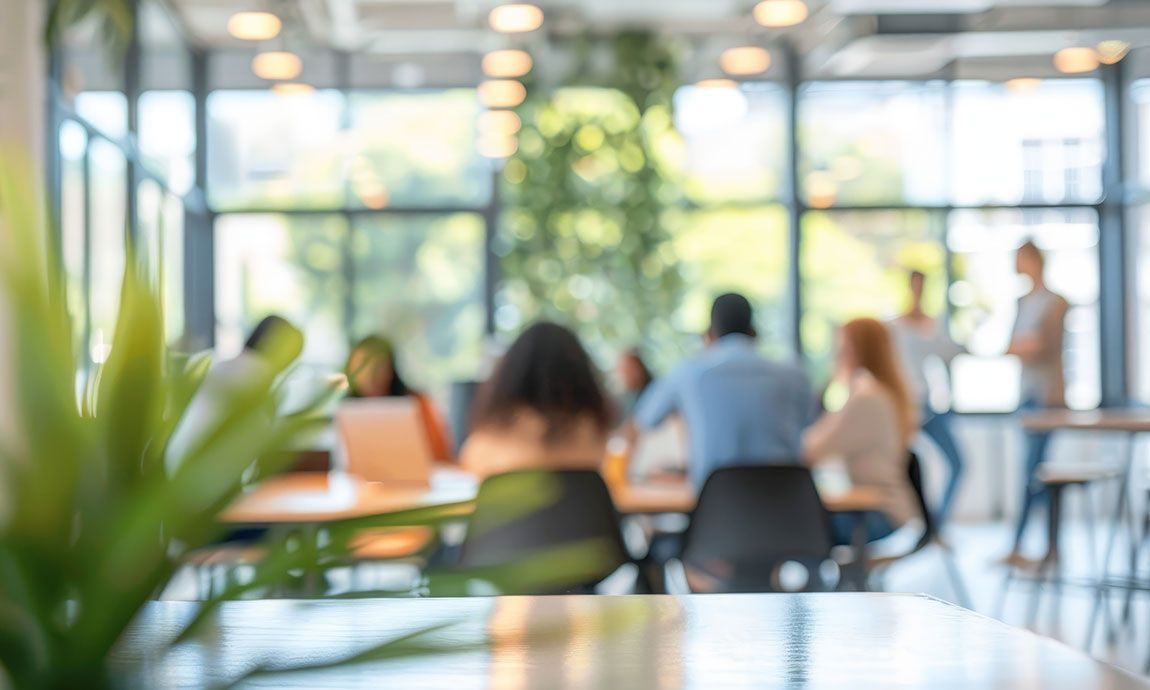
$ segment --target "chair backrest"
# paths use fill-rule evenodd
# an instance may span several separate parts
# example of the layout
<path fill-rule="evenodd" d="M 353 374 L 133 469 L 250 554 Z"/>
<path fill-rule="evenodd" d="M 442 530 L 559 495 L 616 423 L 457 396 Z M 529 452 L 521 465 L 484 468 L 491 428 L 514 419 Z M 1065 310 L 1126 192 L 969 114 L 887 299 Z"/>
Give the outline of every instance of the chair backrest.
<path fill-rule="evenodd" d="M 504 594 L 531 594 L 573 590 L 601 581 L 630 560 L 623 541 L 618 517 L 608 489 L 598 472 L 591 470 L 523 470 L 492 476 L 483 481 L 478 492 L 476 504 L 460 554 L 459 565 L 465 569 L 488 568 L 507 565 L 560 552 L 565 548 L 586 549 L 566 573 L 553 573 L 543 580 L 567 580 L 556 589 L 532 586 L 520 591 L 503 591 Z M 528 572 L 522 581 L 532 580 Z"/>
<path fill-rule="evenodd" d="M 684 540 L 682 559 L 688 566 L 698 567 L 713 574 L 725 570 L 751 569 L 761 573 L 786 561 L 796 561 L 808 566 L 830 558 L 832 543 L 830 521 L 809 469 L 796 465 L 756 465 L 721 468 L 712 473 L 704 484 Z"/>

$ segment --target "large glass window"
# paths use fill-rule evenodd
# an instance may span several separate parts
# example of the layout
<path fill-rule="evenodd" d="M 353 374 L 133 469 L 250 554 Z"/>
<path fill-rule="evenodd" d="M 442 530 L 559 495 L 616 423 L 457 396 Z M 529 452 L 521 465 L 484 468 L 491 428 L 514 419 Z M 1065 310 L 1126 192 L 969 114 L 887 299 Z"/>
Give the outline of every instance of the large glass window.
<path fill-rule="evenodd" d="M 781 86 L 768 83 L 747 83 L 738 88 L 702 88 L 691 86 L 680 88 L 675 94 L 675 128 L 683 138 L 683 151 L 677 156 L 687 197 L 699 203 L 743 201 L 751 202 L 778 199 L 781 193 L 782 179 L 787 162 L 785 147 L 786 136 L 785 117 L 786 92 Z"/>
<path fill-rule="evenodd" d="M 252 209 L 335 209 L 344 207 L 343 165 L 349 148 L 340 130 L 344 99 L 338 91 L 322 90 L 307 94 L 282 95 L 263 89 L 259 91 L 218 91 L 210 95 L 207 102 L 209 123 L 208 192 L 211 204 L 219 210 Z"/>
<path fill-rule="evenodd" d="M 168 187 L 177 194 L 186 194 L 194 183 L 195 124 L 194 120 L 195 106 L 192 94 L 186 91 L 151 91 L 141 94 L 139 104 L 140 117 L 138 140 L 142 161 L 147 168 L 164 180 Z"/>
<path fill-rule="evenodd" d="M 799 93 L 799 169 L 802 193 L 810 207 L 825 208 L 837 205 L 932 204 L 943 202 L 946 196 L 945 149 L 945 85 L 941 82 L 916 83 L 894 82 L 817 82 L 802 86 Z"/>
<path fill-rule="evenodd" d="M 928 275 L 927 311 L 940 315 L 945 304 L 946 262 L 941 216 L 924 210 L 877 211 L 809 212 L 803 216 L 801 255 L 803 314 L 801 320 L 802 335 L 807 357 L 819 379 L 829 375 L 836 327 L 849 319 L 862 316 L 892 318 L 906 307 L 908 298 L 908 271 L 919 270 Z"/>
<path fill-rule="evenodd" d="M 427 206 L 482 206 L 491 194 L 492 172 L 489 164 L 476 150 L 476 125 L 480 107 L 474 89 L 453 89 L 433 92 L 353 92 L 350 98 L 350 147 L 356 154 L 352 160 L 349 182 L 352 204 L 369 208 Z"/>
<path fill-rule="evenodd" d="M 269 314 L 277 314 L 293 322 L 305 332 L 306 344 L 302 359 L 305 364 L 330 367 L 341 363 L 346 353 L 346 300 L 343 251 L 347 230 L 343 217 L 338 215 L 292 216 L 276 214 L 237 214 L 218 217 L 215 227 L 215 291 L 216 295 L 217 345 L 224 353 L 235 355 L 257 322 Z"/>
<path fill-rule="evenodd" d="M 355 314 L 353 331 L 357 337 L 377 332 L 400 344 L 401 365 L 418 386 L 445 388 L 451 380 L 475 378 L 482 362 L 485 315 L 483 298 L 485 225 L 480 215 L 463 213 L 450 215 L 381 215 L 356 218 L 352 246 Z"/>
<path fill-rule="evenodd" d="M 952 332 L 959 341 L 967 343 L 973 357 L 957 363 L 954 373 L 955 407 L 962 410 L 1011 410 L 1019 403 L 1017 387 L 1009 384 L 1018 379 L 1018 362 L 1001 356 L 1009 344 L 1018 298 L 1029 288 L 1015 272 L 1015 249 L 1028 239 L 1034 241 L 1046 253 L 1046 280 L 1049 288 L 1067 299 L 1072 307 L 1067 316 L 1064 357 L 1067 403 L 1074 408 L 1092 408 L 1100 401 L 1098 218 L 1092 209 L 1005 209 L 992 211 L 958 210 L 950 213 L 947 242 L 954 255 L 955 280 L 949 292 L 954 306 Z"/>
<path fill-rule="evenodd" d="M 59 134 L 59 145 L 61 160 L 61 183 L 60 214 L 62 258 L 67 288 L 67 298 L 75 332 L 81 340 L 73 344 L 83 352 L 86 348 L 84 340 L 88 329 L 87 280 L 88 271 L 87 222 L 87 178 L 84 166 L 88 142 L 87 132 L 77 123 L 69 120 L 62 123 Z"/>
<path fill-rule="evenodd" d="M 89 151 L 90 213 L 90 282 L 88 288 L 91 327 L 89 350 L 92 361 L 99 363 L 106 360 L 115 326 L 125 262 L 127 223 L 127 163 L 124 155 L 118 147 L 102 139 L 93 139 Z"/>
<path fill-rule="evenodd" d="M 681 304 L 672 317 L 675 331 L 693 337 L 702 335 L 708 327 L 711 303 L 714 297 L 727 291 L 737 291 L 747 296 L 756 307 L 761 343 L 774 354 L 781 355 L 789 352 L 790 332 L 785 301 L 788 267 L 787 213 L 781 206 L 769 206 L 758 208 L 716 208 L 687 212 L 673 222 L 673 243 L 685 289 Z M 681 345 L 694 346 L 697 341 L 689 340 Z"/>
<path fill-rule="evenodd" d="M 954 202 L 962 204 L 985 204 L 1095 202 L 1101 195 L 1104 120 L 1101 83 L 1096 80 L 1070 80 L 1016 81 L 1005 84 L 962 81 L 953 84 L 951 172 Z"/>

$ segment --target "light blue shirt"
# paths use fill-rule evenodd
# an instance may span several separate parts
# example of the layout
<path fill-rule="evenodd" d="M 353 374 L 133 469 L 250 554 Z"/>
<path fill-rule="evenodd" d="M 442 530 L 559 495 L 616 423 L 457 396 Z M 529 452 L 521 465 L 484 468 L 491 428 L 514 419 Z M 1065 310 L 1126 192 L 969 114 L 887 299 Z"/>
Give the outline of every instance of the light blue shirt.
<path fill-rule="evenodd" d="M 802 432 L 815 418 L 816 408 L 808 378 L 798 366 L 770 361 L 756 351 L 753 338 L 733 333 L 722 338 L 701 353 L 683 362 L 670 373 L 654 382 L 639 400 L 634 419 L 640 429 L 651 430 L 676 411 L 684 418 L 690 442 L 689 478 L 695 487 L 700 488 L 711 472 L 721 467 L 745 464 L 791 463 L 800 461 Z"/>

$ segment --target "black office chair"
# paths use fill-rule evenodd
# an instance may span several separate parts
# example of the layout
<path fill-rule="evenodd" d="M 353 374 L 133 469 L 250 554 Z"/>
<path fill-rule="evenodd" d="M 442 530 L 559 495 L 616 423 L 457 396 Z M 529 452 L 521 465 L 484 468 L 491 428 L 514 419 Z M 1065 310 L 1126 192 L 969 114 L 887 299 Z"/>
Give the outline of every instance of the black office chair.
<path fill-rule="evenodd" d="M 488 582 L 498 594 L 539 594 L 592 593 L 598 584 L 632 561 L 623 543 L 618 517 L 608 489 L 598 472 L 590 470 L 569 470 L 559 471 L 530 470 L 506 473 L 488 478 L 481 485 L 460 553 L 457 576 Z"/>
<path fill-rule="evenodd" d="M 967 608 L 971 607 L 968 592 L 950 546 L 941 539 L 933 513 L 926 500 L 921 462 L 916 453 L 910 452 L 908 456 L 908 482 L 913 491 L 921 514 L 924 527 L 922 535 L 910 550 L 900 554 L 870 559 L 867 564 L 871 576 L 880 581 L 886 570 L 892 566 L 932 546 L 938 547 L 953 591 L 959 604 Z"/>
<path fill-rule="evenodd" d="M 796 465 L 757 465 L 722 468 L 712 473 L 704 485 L 684 538 L 681 560 L 668 563 L 667 572 L 669 590 L 685 588 L 689 591 L 740 592 L 782 591 L 787 589 L 781 580 L 782 566 L 791 562 L 800 564 L 806 571 L 806 583 L 793 589 L 805 591 L 825 591 L 832 588 L 823 576 L 824 565 L 831 561 L 832 542 L 830 522 L 809 469 Z"/>

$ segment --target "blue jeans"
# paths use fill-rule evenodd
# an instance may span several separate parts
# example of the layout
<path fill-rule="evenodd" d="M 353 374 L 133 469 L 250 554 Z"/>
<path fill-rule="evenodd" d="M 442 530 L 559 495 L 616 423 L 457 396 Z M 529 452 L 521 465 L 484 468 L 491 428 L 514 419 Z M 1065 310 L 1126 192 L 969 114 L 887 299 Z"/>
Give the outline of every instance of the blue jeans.
<path fill-rule="evenodd" d="M 1049 494 L 1045 486 L 1036 477 L 1037 472 L 1046 458 L 1046 452 L 1051 436 L 1051 432 L 1025 432 L 1026 448 L 1024 498 L 1018 520 L 1015 537 L 1015 549 L 1020 548 L 1030 515 L 1034 508 L 1043 508 L 1049 503 Z M 1030 411 L 1043 409 L 1042 405 L 1033 400 L 1026 400 L 1020 406 L 1020 411 Z"/>
<path fill-rule="evenodd" d="M 963 472 L 964 462 L 952 432 L 951 424 L 952 414 L 947 412 L 937 414 L 928 408 L 924 410 L 922 430 L 938 447 L 949 467 L 950 475 L 940 503 L 935 514 L 935 520 L 940 530 L 950 515 Z"/>
<path fill-rule="evenodd" d="M 854 540 L 854 533 L 860 519 L 860 513 L 836 513 L 831 514 L 832 537 L 836 545 L 852 545 Z M 894 532 L 894 528 L 885 514 L 875 511 L 861 512 L 861 518 L 865 520 L 868 541 L 873 541 L 884 538 Z"/>

